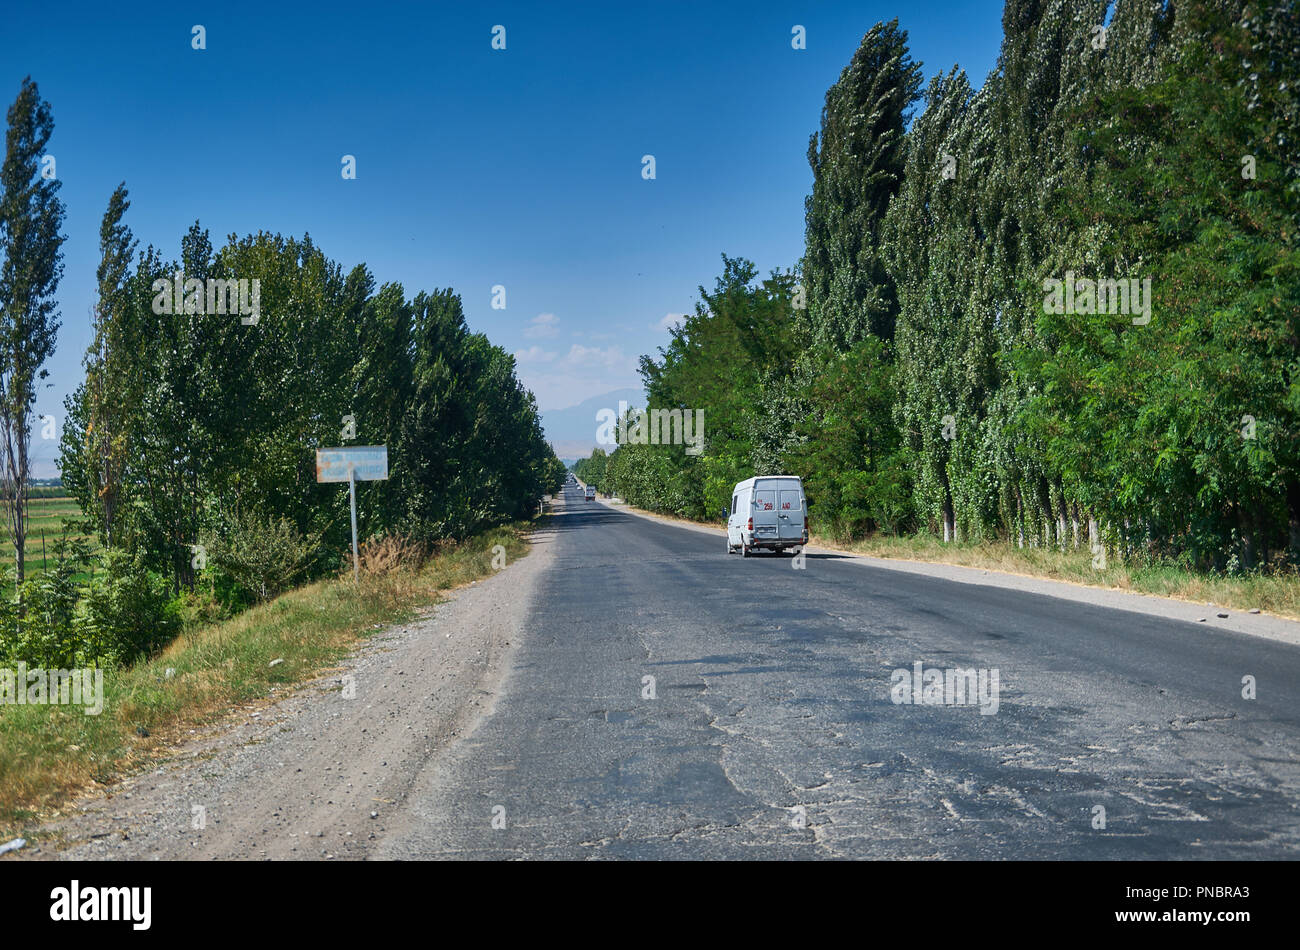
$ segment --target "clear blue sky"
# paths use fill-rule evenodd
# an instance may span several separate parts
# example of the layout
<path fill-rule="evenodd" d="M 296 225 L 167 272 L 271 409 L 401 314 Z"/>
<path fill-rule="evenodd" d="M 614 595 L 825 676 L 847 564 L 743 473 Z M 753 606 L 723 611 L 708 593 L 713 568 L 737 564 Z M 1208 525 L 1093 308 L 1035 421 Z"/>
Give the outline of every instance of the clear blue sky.
<path fill-rule="evenodd" d="M 723 251 L 755 260 L 761 271 L 791 266 L 802 253 L 803 202 L 812 182 L 805 155 L 825 94 L 872 24 L 898 16 L 927 77 L 960 63 L 977 87 L 995 63 L 1000 39 L 1001 2 L 608 3 L 315 3 L 296 6 L 223 2 L 134 5 L 100 3 L 8 4 L 0 33 L 0 99 L 11 104 L 23 75 L 33 75 L 57 123 L 51 146 L 67 209 L 64 278 L 59 290 L 63 329 L 37 411 L 63 417 L 62 400 L 80 381 L 94 295 L 98 224 L 114 186 L 124 179 L 131 193 L 128 222 L 139 241 L 178 257 L 181 234 L 198 218 L 219 247 L 230 232 L 306 233 L 346 269 L 365 261 L 379 282 L 400 281 L 408 293 L 450 285 L 462 295 L 470 326 L 518 355 L 520 375 L 545 409 L 559 409 L 611 390 L 639 385 L 635 360 L 666 342 L 665 317 L 691 310 L 699 283 L 711 287 Z M 57 448 L 33 431 L 34 476 L 50 475 Z M 344 154 L 357 156 L 357 180 L 339 176 Z M 207 50 L 191 49 L 191 26 L 206 27 Z M 507 289 L 507 309 L 490 308 L 493 284 Z M 791 49 L 793 25 L 806 27 L 807 50 Z M 505 25 L 507 49 L 491 50 L 491 29 Z M 645 153 L 656 156 L 656 180 L 640 177 Z"/>

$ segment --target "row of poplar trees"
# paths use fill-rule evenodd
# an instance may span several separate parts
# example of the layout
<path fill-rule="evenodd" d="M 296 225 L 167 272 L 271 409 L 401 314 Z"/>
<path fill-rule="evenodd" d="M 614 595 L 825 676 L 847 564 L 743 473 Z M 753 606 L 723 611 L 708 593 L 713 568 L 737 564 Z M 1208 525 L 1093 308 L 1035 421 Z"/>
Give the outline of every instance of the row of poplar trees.
<path fill-rule="evenodd" d="M 700 458 L 657 446 L 622 446 L 604 462 L 604 487 L 637 502 L 691 516 L 716 515 L 739 477 L 785 470 L 805 477 L 820 531 L 844 537 L 875 531 L 928 531 L 952 540 L 1006 539 L 1020 545 L 1082 546 L 1230 570 L 1295 564 L 1300 556 L 1300 20 L 1296 5 L 1281 0 L 1007 0 L 999 62 L 977 91 L 958 67 L 924 81 L 897 21 L 874 27 L 830 91 L 808 153 L 815 183 L 806 203 L 806 252 L 797 269 L 759 281 L 751 264 L 724 258 L 724 274 L 656 357 L 641 360 L 650 405 L 707 408 L 707 449 Z M 1056 313 L 1046 304 L 1045 280 L 1151 280 L 1150 321 L 1135 313 Z"/>
<path fill-rule="evenodd" d="M 545 441 L 535 400 L 516 378 L 513 356 L 467 328 L 459 296 L 448 289 L 407 297 L 399 283 L 378 286 L 365 264 L 346 272 L 311 242 L 264 233 L 229 238 L 219 250 L 197 223 L 182 237 L 180 260 L 167 260 L 152 246 L 140 252 L 124 219 L 130 202 L 124 185 L 113 193 L 100 228 L 99 290 L 85 380 L 68 400 L 61 446 L 61 476 L 106 547 L 132 553 L 178 588 L 192 584 L 203 563 L 195 551 L 253 523 L 283 526 L 319 542 L 335 561 L 349 549 L 347 486 L 316 483 L 314 449 L 343 444 L 388 446 L 389 480 L 357 483 L 360 536 L 399 534 L 427 543 L 463 538 L 489 525 L 528 515 L 563 479 L 563 467 Z M 175 282 L 179 280 L 260 280 L 259 314 L 157 313 L 155 280 Z"/>

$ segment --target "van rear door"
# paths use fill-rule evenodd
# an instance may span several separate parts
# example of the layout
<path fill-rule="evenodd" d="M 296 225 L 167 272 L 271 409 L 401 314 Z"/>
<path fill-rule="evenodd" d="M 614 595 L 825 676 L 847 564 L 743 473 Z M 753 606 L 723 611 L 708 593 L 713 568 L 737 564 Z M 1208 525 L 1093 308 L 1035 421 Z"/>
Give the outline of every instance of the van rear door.
<path fill-rule="evenodd" d="M 778 511 L 777 512 L 778 496 L 776 484 L 773 480 L 755 480 L 753 492 L 753 505 L 751 509 L 754 528 L 753 535 L 756 544 L 772 544 L 780 538 Z"/>
<path fill-rule="evenodd" d="M 801 544 L 803 537 L 805 516 L 803 495 L 801 483 L 794 479 L 779 479 L 771 483 L 776 495 L 778 538 L 785 543 Z"/>

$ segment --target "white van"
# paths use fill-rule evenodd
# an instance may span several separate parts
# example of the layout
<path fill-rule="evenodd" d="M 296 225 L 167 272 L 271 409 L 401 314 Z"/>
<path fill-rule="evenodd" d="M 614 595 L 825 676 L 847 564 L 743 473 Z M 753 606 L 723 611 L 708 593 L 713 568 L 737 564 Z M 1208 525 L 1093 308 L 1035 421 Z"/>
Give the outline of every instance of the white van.
<path fill-rule="evenodd" d="M 785 549 L 805 545 L 808 540 L 807 500 L 799 476 L 777 475 L 751 478 L 737 484 L 733 490 L 730 510 L 727 514 L 727 551 L 729 555 L 738 549 L 744 557 L 757 549 L 768 549 L 779 553 Z"/>

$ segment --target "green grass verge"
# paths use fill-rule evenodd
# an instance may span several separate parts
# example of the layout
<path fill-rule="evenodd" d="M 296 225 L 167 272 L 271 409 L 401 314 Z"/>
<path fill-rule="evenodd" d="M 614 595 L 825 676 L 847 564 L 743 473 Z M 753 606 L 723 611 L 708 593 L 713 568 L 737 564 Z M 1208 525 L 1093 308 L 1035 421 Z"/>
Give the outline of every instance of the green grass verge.
<path fill-rule="evenodd" d="M 1167 563 L 1145 564 L 1108 559 L 1105 569 L 1094 569 L 1092 555 L 1085 549 L 1064 551 L 1033 547 L 1019 548 L 1005 542 L 963 543 L 944 544 L 934 537 L 881 537 L 852 542 L 841 549 L 870 556 L 950 564 L 1058 580 L 1090 586 L 1164 596 L 1203 604 L 1208 602 L 1243 611 L 1257 608 L 1289 619 L 1300 619 L 1300 578 L 1293 573 L 1270 575 L 1208 575 Z"/>
<path fill-rule="evenodd" d="M 438 554 L 417 571 L 406 568 L 363 578 L 359 588 L 348 579 L 327 579 L 299 588 L 224 622 L 186 632 L 155 659 L 104 673 L 104 711 L 98 716 L 86 716 L 80 707 L 0 704 L 0 841 L 19 834 L 33 838 L 33 828 L 79 792 L 107 783 L 161 758 L 195 726 L 219 721 L 240 704 L 275 695 L 331 666 L 379 627 L 411 619 L 419 607 L 440 601 L 439 592 L 469 583 L 492 572 L 493 545 L 504 545 L 509 562 L 529 552 L 523 525 L 493 530 Z M 164 678 L 166 668 L 176 669 L 173 678 Z"/>

